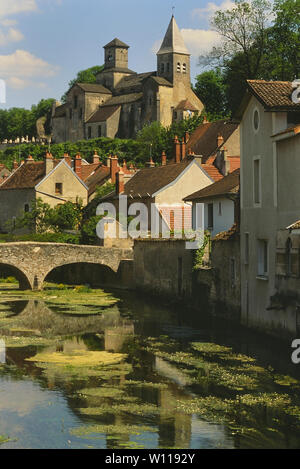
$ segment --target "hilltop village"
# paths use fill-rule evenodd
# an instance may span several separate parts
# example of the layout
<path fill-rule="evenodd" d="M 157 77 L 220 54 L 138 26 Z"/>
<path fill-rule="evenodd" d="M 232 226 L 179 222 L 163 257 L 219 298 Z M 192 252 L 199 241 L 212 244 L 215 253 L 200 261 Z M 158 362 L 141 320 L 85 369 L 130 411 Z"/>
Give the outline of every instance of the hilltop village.
<path fill-rule="evenodd" d="M 51 120 L 53 143 L 74 142 L 96 138 L 134 138 L 144 125 L 158 122 L 164 126 L 203 115 L 202 123 L 191 133 L 186 132 L 183 138 L 174 137 L 172 155 L 161 154 L 160 161 L 154 161 L 150 153 L 145 168 L 132 164 L 130 153 L 124 158 L 116 154 L 108 154 L 105 159 L 95 151 L 92 159 L 85 154 L 52 156 L 50 147 L 42 160 L 36 160 L 30 155 L 23 161 L 15 161 L 10 169 L 0 164 L 0 232 L 4 235 L 25 233 L 29 226 L 20 228 L 18 220 L 30 215 L 34 202 L 39 201 L 53 209 L 69 204 L 80 204 L 86 221 L 96 217 L 96 209 L 99 203 L 111 203 L 118 213 L 120 196 L 126 196 L 129 210 L 137 203 L 143 203 L 150 213 L 153 203 L 157 207 L 159 218 L 158 236 L 153 236 L 153 219 L 149 220 L 147 234 L 126 241 L 120 236 L 100 240 L 94 232 L 93 244 L 103 243 L 107 248 L 126 247 L 134 252 L 126 268 L 118 277 L 123 286 L 171 298 L 198 309 L 209 307 L 214 314 L 281 338 L 292 338 L 300 329 L 300 191 L 298 181 L 300 142 L 300 104 L 292 98 L 295 88 L 293 82 L 248 80 L 245 95 L 234 118 L 209 122 L 203 113 L 204 105 L 191 88 L 190 55 L 173 15 L 157 56 L 157 71 L 138 74 L 128 68 L 128 45 L 116 38 L 105 46 L 104 66 L 95 84 L 76 83 L 67 91 L 65 104 L 55 103 Z M 205 230 L 204 243 L 196 249 L 187 249 L 187 239 L 177 235 L 183 227 L 188 231 Z M 163 226 L 171 232 L 167 240 L 162 236 Z M 118 234 L 120 220 L 114 220 Z"/>

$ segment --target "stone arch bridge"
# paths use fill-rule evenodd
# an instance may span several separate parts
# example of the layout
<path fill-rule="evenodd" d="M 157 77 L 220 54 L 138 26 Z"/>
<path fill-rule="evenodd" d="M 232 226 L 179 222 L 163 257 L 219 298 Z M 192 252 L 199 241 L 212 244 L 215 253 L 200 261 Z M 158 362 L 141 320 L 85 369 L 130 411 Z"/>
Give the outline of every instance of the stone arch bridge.
<path fill-rule="evenodd" d="M 109 267 L 112 271 L 117 272 L 121 261 L 133 259 L 133 249 L 112 248 L 93 246 L 73 245 L 69 244 L 51 243 L 19 242 L 17 243 L 0 243 L 0 267 L 7 268 L 18 279 L 21 289 L 41 290 L 43 287 L 43 283 L 48 274 L 54 269 L 66 265 L 83 263 L 103 265 Z"/>

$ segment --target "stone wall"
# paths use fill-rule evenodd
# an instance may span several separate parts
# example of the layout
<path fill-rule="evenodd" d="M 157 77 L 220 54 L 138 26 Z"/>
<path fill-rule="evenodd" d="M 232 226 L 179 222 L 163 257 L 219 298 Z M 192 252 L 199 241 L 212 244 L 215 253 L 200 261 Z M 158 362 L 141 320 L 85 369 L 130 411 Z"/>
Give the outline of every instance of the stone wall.
<path fill-rule="evenodd" d="M 134 244 L 134 276 L 136 289 L 145 291 L 151 294 L 164 296 L 176 299 L 191 298 L 192 294 L 193 256 L 193 251 L 186 249 L 185 241 L 181 240 L 136 240 Z"/>

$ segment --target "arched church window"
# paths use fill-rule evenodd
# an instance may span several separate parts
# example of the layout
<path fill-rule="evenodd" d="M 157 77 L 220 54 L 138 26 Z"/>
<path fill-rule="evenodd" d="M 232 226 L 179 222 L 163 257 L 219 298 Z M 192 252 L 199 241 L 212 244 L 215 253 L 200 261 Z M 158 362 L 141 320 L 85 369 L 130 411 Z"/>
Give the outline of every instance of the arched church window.
<path fill-rule="evenodd" d="M 177 72 L 180 73 L 181 71 L 181 65 L 178 61 L 177 66 Z"/>
<path fill-rule="evenodd" d="M 185 63 L 184 63 L 182 67 L 183 71 L 183 73 L 186 73 L 187 69 L 187 67 Z"/>

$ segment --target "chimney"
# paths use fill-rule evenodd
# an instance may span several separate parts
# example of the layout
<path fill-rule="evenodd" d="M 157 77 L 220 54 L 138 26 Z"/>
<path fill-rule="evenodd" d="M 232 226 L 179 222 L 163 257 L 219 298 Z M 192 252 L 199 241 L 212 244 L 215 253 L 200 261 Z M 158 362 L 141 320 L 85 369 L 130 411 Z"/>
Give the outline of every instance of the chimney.
<path fill-rule="evenodd" d="M 184 140 L 181 143 L 181 160 L 184 160 L 186 156 L 186 144 Z"/>
<path fill-rule="evenodd" d="M 15 159 L 13 165 L 13 170 L 16 171 L 14 170 L 18 169 L 19 165 L 17 161 Z"/>
<path fill-rule="evenodd" d="M 82 160 L 80 155 L 78 153 L 75 158 L 74 167 L 75 172 L 77 176 L 81 179 L 82 179 Z"/>
<path fill-rule="evenodd" d="M 175 159 L 176 163 L 180 163 L 181 157 L 181 145 L 179 141 L 177 136 L 175 136 L 174 141 L 174 147 Z"/>
<path fill-rule="evenodd" d="M 230 172 L 230 161 L 228 159 L 228 151 L 224 146 L 223 153 L 223 168 L 224 168 L 222 172 L 224 176 L 227 176 Z"/>
<path fill-rule="evenodd" d="M 119 195 L 123 193 L 124 193 L 124 186 L 125 188 L 124 179 L 124 174 L 122 170 L 121 170 L 117 173 L 116 174 L 116 194 Z"/>
<path fill-rule="evenodd" d="M 72 162 L 71 158 L 68 154 L 68 153 L 65 152 L 64 154 L 64 158 L 67 164 L 71 167 L 72 167 Z"/>
<path fill-rule="evenodd" d="M 218 148 L 224 144 L 224 139 L 222 135 L 220 134 L 218 134 L 217 139 L 217 148 Z"/>
<path fill-rule="evenodd" d="M 32 156 L 30 155 L 29 155 L 26 160 L 26 163 L 30 163 L 34 162 L 34 160 Z"/>
<path fill-rule="evenodd" d="M 208 118 L 207 120 L 207 116 L 204 116 L 203 120 L 203 124 L 209 123 Z"/>
<path fill-rule="evenodd" d="M 167 157 L 165 151 L 162 152 L 162 158 L 161 156 L 162 160 L 162 166 L 166 166 L 167 164 Z"/>
<path fill-rule="evenodd" d="M 124 160 L 123 163 L 123 169 L 125 172 L 125 174 L 128 170 L 126 160 Z"/>
<path fill-rule="evenodd" d="M 190 139 L 190 135 L 188 131 L 186 131 L 184 137 L 184 142 L 187 143 L 188 143 L 189 139 Z"/>
<path fill-rule="evenodd" d="M 93 156 L 93 163 L 96 164 L 100 164 L 100 158 L 96 150 L 95 151 L 95 152 Z"/>
<path fill-rule="evenodd" d="M 111 155 L 108 155 L 107 159 L 106 160 L 106 165 L 109 169 L 111 165 Z"/>
<path fill-rule="evenodd" d="M 47 151 L 45 157 L 45 171 L 46 175 L 50 173 L 53 169 L 54 165 L 53 157 L 52 154 Z"/>
<path fill-rule="evenodd" d="M 116 182 L 116 175 L 119 171 L 118 161 L 118 157 L 116 156 L 112 156 L 110 160 L 110 175 L 111 181 L 114 185 Z"/>
<path fill-rule="evenodd" d="M 151 168 L 155 167 L 155 164 L 152 158 L 152 156 L 149 161 L 150 162 L 146 162 L 146 167 Z"/>

